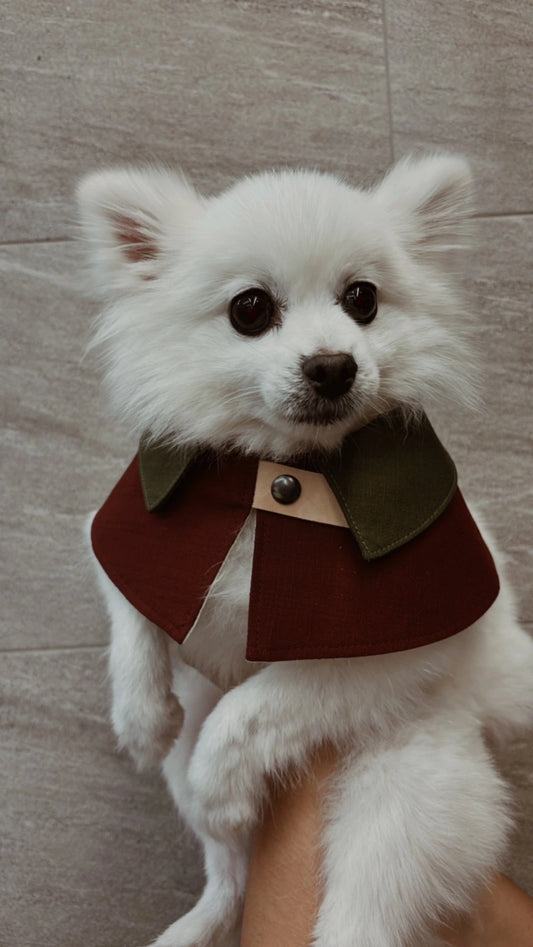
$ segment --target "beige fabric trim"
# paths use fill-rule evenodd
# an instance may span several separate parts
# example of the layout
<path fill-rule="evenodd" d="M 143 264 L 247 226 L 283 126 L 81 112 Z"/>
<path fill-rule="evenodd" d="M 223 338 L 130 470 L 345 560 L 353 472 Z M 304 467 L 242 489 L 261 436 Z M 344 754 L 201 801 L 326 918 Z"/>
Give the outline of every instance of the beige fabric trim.
<path fill-rule="evenodd" d="M 322 474 L 267 461 L 259 461 L 254 499 L 252 504 L 253 508 L 311 521 L 348 528 L 348 524 L 334 494 Z M 302 489 L 300 497 L 293 504 L 281 504 L 272 497 L 271 486 L 274 479 L 283 474 L 288 474 L 298 479 Z"/>

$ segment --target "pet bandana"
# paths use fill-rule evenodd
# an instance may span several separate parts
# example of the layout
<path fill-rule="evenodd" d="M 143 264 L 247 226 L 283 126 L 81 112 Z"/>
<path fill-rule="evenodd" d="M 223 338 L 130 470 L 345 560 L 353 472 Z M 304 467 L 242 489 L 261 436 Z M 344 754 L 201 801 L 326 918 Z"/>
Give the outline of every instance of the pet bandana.
<path fill-rule="evenodd" d="M 313 456 L 304 464 L 275 465 L 233 453 L 176 449 L 143 438 L 138 453 L 93 521 L 92 539 L 95 555 L 113 582 L 136 609 L 181 644 L 191 631 L 210 587 L 254 505 L 256 518 L 246 657 L 251 661 L 350 657 L 394 652 L 429 644 L 460 632 L 482 616 L 494 601 L 500 588 L 494 562 L 458 489 L 455 466 L 425 416 L 406 428 L 399 412 L 391 412 L 347 437 L 338 454 Z"/>

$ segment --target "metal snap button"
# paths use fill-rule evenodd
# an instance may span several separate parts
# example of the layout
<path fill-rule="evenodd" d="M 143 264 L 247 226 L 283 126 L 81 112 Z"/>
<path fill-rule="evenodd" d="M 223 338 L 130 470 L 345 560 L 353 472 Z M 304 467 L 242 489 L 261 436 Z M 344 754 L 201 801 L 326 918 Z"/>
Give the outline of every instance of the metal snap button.
<path fill-rule="evenodd" d="M 292 504 L 301 496 L 301 485 L 298 479 L 292 475 L 284 474 L 276 477 L 273 481 L 271 487 L 271 494 L 276 501 L 281 504 Z"/>

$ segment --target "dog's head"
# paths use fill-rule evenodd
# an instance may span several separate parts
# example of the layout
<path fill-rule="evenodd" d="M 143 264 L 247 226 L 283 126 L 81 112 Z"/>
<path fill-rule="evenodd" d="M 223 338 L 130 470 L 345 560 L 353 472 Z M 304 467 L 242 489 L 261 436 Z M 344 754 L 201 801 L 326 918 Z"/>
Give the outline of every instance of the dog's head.
<path fill-rule="evenodd" d="M 89 246 L 95 286 L 106 301 L 96 339 L 105 345 L 110 383 L 115 402 L 134 427 L 182 443 L 237 448 L 280 459 L 314 448 L 335 449 L 349 430 L 396 406 L 415 412 L 432 400 L 450 398 L 466 402 L 471 396 L 471 366 L 464 334 L 464 312 L 450 282 L 449 251 L 458 249 L 462 223 L 468 210 L 471 177 L 463 159 L 442 156 L 403 161 L 377 187 L 368 191 L 355 190 L 331 176 L 310 172 L 264 173 L 245 179 L 217 197 L 202 199 L 183 178 L 163 171 L 120 170 L 97 173 L 82 181 L 79 191 L 82 224 Z"/>

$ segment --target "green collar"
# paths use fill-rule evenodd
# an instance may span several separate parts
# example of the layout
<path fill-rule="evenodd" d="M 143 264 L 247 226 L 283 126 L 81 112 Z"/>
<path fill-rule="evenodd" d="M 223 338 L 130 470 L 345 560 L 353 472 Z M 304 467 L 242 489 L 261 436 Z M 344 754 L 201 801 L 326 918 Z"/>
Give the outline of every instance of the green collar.
<path fill-rule="evenodd" d="M 314 457 L 316 466 L 326 478 L 340 505 L 364 558 L 368 560 L 380 557 L 403 545 L 429 527 L 445 509 L 454 495 L 457 485 L 457 476 L 454 463 L 438 439 L 426 415 L 406 426 L 399 412 L 395 411 L 379 417 L 363 428 L 349 435 L 337 453 Z M 139 463 L 142 486 L 147 510 L 154 513 L 175 489 L 194 459 L 201 452 L 195 448 L 171 449 L 162 442 L 154 442 L 143 436 L 139 449 Z"/>

